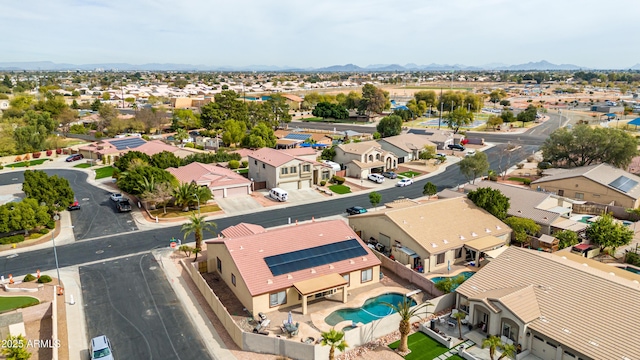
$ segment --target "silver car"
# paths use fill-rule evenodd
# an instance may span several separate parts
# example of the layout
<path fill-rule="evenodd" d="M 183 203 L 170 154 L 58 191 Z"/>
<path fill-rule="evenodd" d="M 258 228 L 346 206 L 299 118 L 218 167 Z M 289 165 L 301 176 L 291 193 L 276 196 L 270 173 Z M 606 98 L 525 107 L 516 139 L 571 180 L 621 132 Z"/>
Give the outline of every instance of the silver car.
<path fill-rule="evenodd" d="M 106 360 L 114 360 L 112 349 L 109 339 L 103 335 L 93 338 L 91 341 L 91 360 L 97 360 L 95 359 Z"/>

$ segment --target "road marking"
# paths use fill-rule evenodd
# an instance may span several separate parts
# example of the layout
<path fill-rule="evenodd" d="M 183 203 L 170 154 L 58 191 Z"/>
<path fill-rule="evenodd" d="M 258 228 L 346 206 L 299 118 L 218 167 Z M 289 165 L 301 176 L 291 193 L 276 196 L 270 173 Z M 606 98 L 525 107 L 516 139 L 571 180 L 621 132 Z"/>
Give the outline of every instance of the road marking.
<path fill-rule="evenodd" d="M 105 252 L 103 250 L 99 250 L 94 253 L 99 254 L 101 254 Z"/>
<path fill-rule="evenodd" d="M 155 270 L 158 268 L 156 266 L 153 266 L 149 267 L 149 270 Z"/>
<path fill-rule="evenodd" d="M 19 256 L 19 254 L 13 254 L 6 257 L 8 259 L 14 258 Z"/>

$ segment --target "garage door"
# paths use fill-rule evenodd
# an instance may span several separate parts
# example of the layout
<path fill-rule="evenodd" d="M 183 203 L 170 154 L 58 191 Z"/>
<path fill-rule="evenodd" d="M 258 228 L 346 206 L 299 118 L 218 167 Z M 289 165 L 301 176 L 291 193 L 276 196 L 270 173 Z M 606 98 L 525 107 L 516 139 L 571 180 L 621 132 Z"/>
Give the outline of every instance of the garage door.
<path fill-rule="evenodd" d="M 309 180 L 301 180 L 300 183 L 300 189 L 307 189 L 311 188 L 311 181 Z"/>
<path fill-rule="evenodd" d="M 532 354 L 544 360 L 551 360 L 555 359 L 556 355 L 556 346 L 547 342 L 543 339 L 534 335 L 532 343 Z"/>
<path fill-rule="evenodd" d="M 240 187 L 228 188 L 227 191 L 227 197 L 232 197 L 237 196 L 246 195 L 250 192 L 248 192 L 248 187 L 246 186 L 238 186 Z"/>
<path fill-rule="evenodd" d="M 289 191 L 298 190 L 298 183 L 296 180 L 295 182 L 281 183 L 277 187 L 281 188 L 281 189 Z"/>
<path fill-rule="evenodd" d="M 214 199 L 219 199 L 223 198 L 223 190 L 221 189 L 216 189 L 218 190 L 213 190 L 212 193 Z"/>

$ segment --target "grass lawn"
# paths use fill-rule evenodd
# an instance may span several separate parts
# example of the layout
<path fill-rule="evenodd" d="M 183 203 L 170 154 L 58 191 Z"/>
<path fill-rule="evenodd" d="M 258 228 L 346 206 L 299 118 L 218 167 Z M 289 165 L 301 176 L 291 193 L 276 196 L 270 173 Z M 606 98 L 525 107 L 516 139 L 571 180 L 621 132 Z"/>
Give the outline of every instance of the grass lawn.
<path fill-rule="evenodd" d="M 87 163 L 81 163 L 83 164 L 78 164 L 73 167 L 75 168 L 87 168 L 91 167 L 91 165 Z"/>
<path fill-rule="evenodd" d="M 349 187 L 344 185 L 332 185 L 327 187 L 335 193 L 340 194 L 352 193 Z"/>
<path fill-rule="evenodd" d="M 243 169 L 239 169 L 235 171 L 239 174 L 248 174 L 249 169 L 247 168 Z"/>
<path fill-rule="evenodd" d="M 96 174 L 96 178 L 94 179 L 100 179 L 109 177 L 113 177 L 112 176 L 114 169 L 114 167 L 110 166 L 106 166 L 101 168 L 95 169 Z"/>
<path fill-rule="evenodd" d="M 450 350 L 449 349 L 435 341 L 427 335 L 421 332 L 417 332 L 409 336 L 408 341 L 408 345 L 412 352 L 404 358 L 408 360 L 429 359 L 433 359 Z M 399 344 L 399 340 L 389 345 L 390 349 L 396 349 Z"/>
<path fill-rule="evenodd" d="M 25 167 L 30 166 L 39 165 L 47 161 L 49 161 L 49 159 L 45 158 L 43 159 L 39 159 L 24 161 L 11 164 L 7 164 L 5 167 L 9 168 L 20 167 Z"/>
<path fill-rule="evenodd" d="M 421 175 L 422 174 L 417 172 L 412 171 L 408 171 L 397 174 L 405 177 L 410 178 Z"/>
<path fill-rule="evenodd" d="M 464 358 L 463 358 L 458 355 L 454 355 L 446 359 L 449 360 L 464 360 Z"/>
<path fill-rule="evenodd" d="M 163 208 L 161 207 L 158 209 L 149 211 L 150 214 L 155 217 L 156 216 L 159 218 L 171 218 L 186 217 L 190 216 L 194 211 L 197 215 L 197 210 L 193 210 L 185 212 L 181 209 L 176 207 L 167 207 L 167 212 L 165 215 Z M 215 205 L 209 205 L 205 206 L 200 206 L 200 213 L 203 214 L 213 212 L 220 211 L 219 206 Z"/>
<path fill-rule="evenodd" d="M 33 297 L 27 296 L 13 296 L 11 297 L 0 297 L 0 313 L 20 308 L 23 308 L 39 304 L 39 300 Z"/>

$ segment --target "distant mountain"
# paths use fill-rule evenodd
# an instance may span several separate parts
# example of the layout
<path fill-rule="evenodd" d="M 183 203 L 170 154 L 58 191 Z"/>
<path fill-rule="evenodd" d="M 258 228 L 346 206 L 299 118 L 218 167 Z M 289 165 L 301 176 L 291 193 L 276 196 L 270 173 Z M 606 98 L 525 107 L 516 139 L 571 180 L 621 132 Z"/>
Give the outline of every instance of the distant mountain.
<path fill-rule="evenodd" d="M 353 64 L 348 64 L 344 65 L 335 65 L 327 67 L 316 69 L 314 70 L 321 72 L 357 72 L 364 71 L 365 69 Z M 366 70 L 371 70 L 372 69 L 368 69 Z"/>
<path fill-rule="evenodd" d="M 526 64 L 507 66 L 503 68 L 496 68 L 496 70 L 509 70 L 513 71 L 530 70 L 579 70 L 584 68 L 575 65 L 569 64 L 565 64 L 557 65 L 550 63 L 545 60 L 537 62 L 530 62 Z"/>
<path fill-rule="evenodd" d="M 633 66 L 629 68 L 632 70 L 640 70 L 640 63 L 639 63 Z"/>

